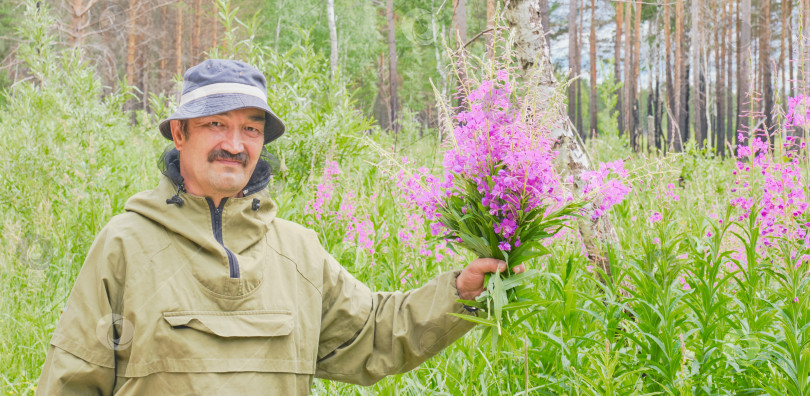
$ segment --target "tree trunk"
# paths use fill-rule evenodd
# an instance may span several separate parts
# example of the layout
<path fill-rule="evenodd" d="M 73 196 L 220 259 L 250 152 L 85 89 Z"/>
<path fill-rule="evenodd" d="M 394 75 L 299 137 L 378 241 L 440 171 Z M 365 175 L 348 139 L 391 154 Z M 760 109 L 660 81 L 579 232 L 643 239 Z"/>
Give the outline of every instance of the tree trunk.
<path fill-rule="evenodd" d="M 799 47 L 799 51 L 803 52 L 799 56 L 799 58 L 798 73 L 799 86 L 803 95 L 807 95 L 807 73 L 810 72 L 810 61 L 806 54 L 808 50 L 808 38 L 810 35 L 806 32 L 810 27 L 810 0 L 802 0 L 802 11 L 799 22 L 799 28 L 801 32 L 801 37 L 798 38 L 805 47 Z"/>
<path fill-rule="evenodd" d="M 571 121 L 576 122 L 577 110 L 576 86 L 579 82 L 573 79 L 577 77 L 577 59 L 576 55 L 577 51 L 577 25 L 576 21 L 578 0 L 569 0 L 568 29 L 568 61 L 569 67 L 568 106 L 568 116 Z"/>
<path fill-rule="evenodd" d="M 726 99 L 725 92 L 725 81 L 724 77 L 726 56 L 725 55 L 726 48 L 723 40 L 726 36 L 725 32 L 729 18 L 724 0 L 718 4 L 722 9 L 721 13 L 723 24 L 715 29 L 716 34 L 717 60 L 718 68 L 716 72 L 717 77 L 716 82 L 717 117 L 716 130 L 717 136 L 715 140 L 716 146 L 716 153 L 722 158 L 724 154 L 725 132 L 725 103 Z"/>
<path fill-rule="evenodd" d="M 136 82 L 133 84 L 140 90 L 141 96 L 139 106 L 140 109 L 147 111 L 149 93 L 150 89 L 149 84 L 149 67 L 147 67 L 147 55 L 148 47 L 141 44 L 145 42 L 145 32 L 152 32 L 151 19 L 140 14 L 144 11 L 139 10 L 140 28 L 137 35 L 136 40 L 138 44 L 138 48 L 136 56 Z"/>
<path fill-rule="evenodd" d="M 675 141 L 677 134 L 672 132 L 677 118 L 676 101 L 676 89 L 673 80 L 673 76 L 671 38 L 671 21 L 670 6 L 667 2 L 664 6 L 664 13 L 665 57 L 665 72 L 667 101 L 666 108 L 668 109 L 667 114 L 667 134 L 663 150 L 668 151 L 674 148 Z"/>
<path fill-rule="evenodd" d="M 219 11 L 217 3 L 214 3 L 213 6 L 212 24 L 211 39 L 211 48 L 217 48 L 218 44 L 218 31 L 219 15 Z"/>
<path fill-rule="evenodd" d="M 542 26 L 544 30 L 543 35 L 544 40 L 546 41 L 546 45 L 550 47 L 550 40 L 549 36 L 550 30 L 550 13 L 549 0 L 539 0 Z"/>
<path fill-rule="evenodd" d="M 731 143 L 735 141 L 736 130 L 735 129 L 736 124 L 735 119 L 735 110 L 733 107 L 733 76 L 732 72 L 733 68 L 733 48 L 732 46 L 733 28 L 737 23 L 733 23 L 732 8 L 737 0 L 729 0 L 728 7 L 728 27 L 726 30 L 726 36 L 725 40 L 726 46 L 726 76 L 725 80 L 727 84 L 725 91 L 726 99 L 726 115 L 727 119 L 725 124 L 727 132 L 726 134 L 727 138 L 722 142 L 725 150 L 727 141 Z M 733 157 L 735 154 L 732 146 L 731 150 L 728 154 Z"/>
<path fill-rule="evenodd" d="M 336 25 L 334 7 L 334 0 L 327 0 L 327 14 L 331 48 L 330 53 L 330 75 L 333 80 L 336 78 L 338 66 L 338 41 L 336 29 Z M 389 28 L 394 25 L 389 24 Z"/>
<path fill-rule="evenodd" d="M 390 112 L 391 128 L 395 136 L 395 148 L 398 144 L 399 123 L 398 118 L 397 72 L 396 37 L 394 19 L 394 9 L 393 0 L 387 0 L 387 10 L 386 14 L 388 26 L 388 52 L 389 68 Z"/>
<path fill-rule="evenodd" d="M 509 24 L 516 32 L 514 39 L 514 55 L 525 74 L 536 73 L 536 79 L 529 80 L 537 83 L 537 97 L 554 98 L 557 84 L 553 72 L 548 48 L 542 37 L 543 31 L 538 0 L 513 0 L 507 4 L 504 14 Z M 554 149 L 558 151 L 558 162 L 562 164 L 561 177 L 573 176 L 575 193 L 580 194 L 585 186 L 582 174 L 592 168 L 591 161 L 578 135 L 572 125 L 570 119 L 565 120 L 565 111 L 558 107 L 559 116 L 564 121 L 550 132 L 551 137 L 557 141 Z M 603 216 L 593 223 L 590 219 L 595 207 L 590 205 L 585 208 L 585 215 L 578 220 L 580 231 L 590 259 L 610 276 L 610 264 L 601 250 L 601 242 L 618 245 L 618 238 L 607 216 Z"/>
<path fill-rule="evenodd" d="M 459 59 L 458 70 L 457 92 L 463 92 L 467 77 L 466 74 L 466 58 L 464 46 L 467 42 L 466 0 L 453 0 L 453 15 L 452 19 L 453 23 L 453 40 L 457 43 L 456 47 L 459 54 L 458 59 Z M 458 102 L 458 109 L 466 108 L 465 95 L 459 95 Z"/>
<path fill-rule="evenodd" d="M 633 70 L 631 94 L 633 110 L 631 114 L 632 119 L 631 126 L 631 146 L 638 151 L 639 145 L 639 141 L 640 107 L 638 95 L 639 89 L 640 57 L 641 27 L 640 28 L 641 18 L 641 13 L 642 3 L 638 0 L 635 4 L 635 23 L 633 36 L 634 40 Z"/>
<path fill-rule="evenodd" d="M 453 41 L 457 40 L 457 47 L 460 48 L 467 42 L 467 32 L 466 9 L 466 0 L 453 0 L 453 28 L 454 26 L 453 35 Z"/>
<path fill-rule="evenodd" d="M 654 112 L 654 143 L 658 153 L 662 150 L 663 146 L 662 141 L 661 105 L 659 77 L 656 73 L 654 106 L 653 110 Z"/>
<path fill-rule="evenodd" d="M 69 32 L 71 46 L 82 46 L 86 35 L 85 30 L 90 24 L 89 17 L 89 11 L 98 0 L 89 0 L 85 5 L 85 0 L 72 0 L 70 5 L 71 23 L 71 28 Z"/>
<path fill-rule="evenodd" d="M 490 60 L 494 58 L 494 40 L 495 34 L 494 30 L 495 26 L 495 0 L 486 0 L 486 13 L 487 28 L 490 29 L 490 33 L 487 36 L 487 44 L 486 46 L 487 56 Z"/>
<path fill-rule="evenodd" d="M 702 136 L 701 113 L 700 97 L 701 97 L 700 85 L 701 69 L 701 62 L 700 55 L 703 44 L 700 27 L 700 8 L 698 0 L 692 0 L 690 13 L 692 19 L 690 36 L 691 40 L 690 53 L 690 68 L 692 80 L 691 82 L 692 98 L 692 107 L 695 111 L 694 124 L 694 135 L 695 141 L 698 147 L 702 147 L 703 140 L 706 136 Z"/>
<path fill-rule="evenodd" d="M 161 81 L 169 80 L 165 74 L 167 65 L 168 58 L 167 57 L 170 52 L 168 46 L 168 32 L 164 31 L 161 32 L 160 47 L 160 58 L 159 65 L 160 69 L 158 73 Z M 161 17 L 160 24 L 163 26 L 170 26 L 168 19 L 168 7 L 164 6 L 161 9 Z"/>
<path fill-rule="evenodd" d="M 655 26 L 651 28 L 650 35 L 654 37 L 654 52 L 651 60 L 652 66 L 652 75 L 655 79 L 654 86 L 654 91 L 653 114 L 654 118 L 653 139 L 657 154 L 661 153 L 662 147 L 661 107 L 660 92 L 660 78 L 661 44 L 661 35 L 656 33 L 661 31 L 662 27 L 661 19 L 662 14 L 656 9 Z"/>
<path fill-rule="evenodd" d="M 590 31 L 589 42 L 590 58 L 590 86 L 589 109 L 590 136 L 595 137 L 597 134 L 597 93 L 596 88 L 597 84 L 596 65 L 597 61 L 596 56 L 596 39 L 595 0 L 591 0 L 591 12 Z"/>
<path fill-rule="evenodd" d="M 766 138 L 770 137 L 773 144 L 773 140 L 771 134 L 773 131 L 773 93 L 772 72 L 770 58 L 770 31 L 771 13 L 770 0 L 761 0 L 762 12 L 761 34 L 760 47 L 760 65 L 762 72 L 762 84 L 763 88 L 762 93 L 764 101 L 765 129 L 768 132 Z"/>
<path fill-rule="evenodd" d="M 442 59 L 439 49 L 444 47 L 440 45 L 438 40 L 439 34 L 436 24 L 436 16 L 432 14 L 431 19 L 432 39 L 436 64 L 437 73 L 438 73 L 441 79 L 441 93 L 444 98 L 446 94 L 448 78 L 446 69 L 443 66 L 441 61 Z M 442 26 L 442 37 L 444 32 L 444 26 Z M 441 134 L 441 129 L 439 129 L 439 130 Z"/>
<path fill-rule="evenodd" d="M 176 9 L 175 32 L 175 74 L 179 76 L 183 76 L 183 62 L 182 58 L 183 52 L 183 0 L 178 0 Z"/>
<path fill-rule="evenodd" d="M 623 105 L 623 123 L 625 131 L 632 135 L 633 128 L 630 121 L 632 114 L 633 99 L 631 95 L 633 70 L 633 46 L 632 17 L 633 5 L 627 2 L 625 9 L 625 25 L 624 30 L 626 35 L 624 53 L 624 68 Z"/>
<path fill-rule="evenodd" d="M 195 0 L 194 5 L 194 13 L 195 17 L 194 24 L 194 29 L 192 37 L 192 47 L 191 60 L 192 64 L 196 64 L 200 58 L 201 46 L 200 47 L 201 23 L 202 14 L 201 7 L 201 0 Z"/>
<path fill-rule="evenodd" d="M 688 88 L 689 74 L 689 70 L 687 67 L 685 50 L 686 44 L 684 29 L 685 20 L 684 11 L 684 0 L 676 0 L 676 58 L 678 74 L 677 81 L 678 98 L 677 99 L 678 110 L 677 115 L 678 119 L 677 124 L 678 137 L 679 141 L 676 150 L 681 152 L 683 143 L 689 139 L 688 116 L 689 109 L 687 101 L 689 96 Z"/>
<path fill-rule="evenodd" d="M 749 92 L 749 79 L 751 71 L 751 0 L 742 0 L 740 22 L 740 34 L 738 88 L 738 122 L 737 130 L 748 127 L 748 122 L 747 117 L 742 116 L 746 107 L 744 103 L 750 99 L 745 99 Z"/>
<path fill-rule="evenodd" d="M 785 58 L 786 37 L 788 30 L 787 24 L 788 18 L 788 0 L 781 0 L 781 17 L 780 54 L 777 68 L 778 78 L 781 77 L 781 90 L 782 98 L 785 98 L 785 94 L 787 91 L 787 86 L 785 68 L 785 64 L 786 56 Z M 782 103 L 787 103 L 784 99 Z"/>
<path fill-rule="evenodd" d="M 135 83 L 136 56 L 137 34 L 137 17 L 139 12 L 138 8 L 140 4 L 140 0 L 129 0 L 127 34 L 127 53 L 126 76 L 126 80 L 127 84 L 134 85 Z"/>
<path fill-rule="evenodd" d="M 742 105 L 742 101 L 747 90 L 743 91 L 741 67 L 742 69 L 742 28 L 741 5 L 739 0 L 730 0 L 735 7 L 736 23 L 736 27 L 735 31 L 736 35 L 736 73 L 735 77 L 737 82 L 736 91 L 737 92 L 736 99 L 734 126 L 734 134 L 732 143 L 735 148 L 739 142 L 739 126 L 741 121 L 739 116 L 741 112 Z"/>
<path fill-rule="evenodd" d="M 623 26 L 624 2 L 616 2 L 616 31 L 614 71 L 616 82 L 621 84 L 622 80 L 621 54 L 622 44 Z M 623 89 L 619 89 L 617 92 L 616 112 L 618 112 L 618 129 L 620 135 L 623 131 L 624 127 Z"/>
<path fill-rule="evenodd" d="M 576 127 L 583 139 L 587 136 L 587 132 L 584 127 L 583 118 L 582 83 L 582 78 L 577 78 L 576 83 L 577 109 Z M 581 60 L 582 48 L 582 33 L 578 28 L 576 37 L 577 41 L 576 50 L 576 76 L 582 76 Z M 584 0 L 581 0 L 578 9 L 579 22 L 578 27 L 582 30 L 584 27 L 584 22 L 583 18 L 584 12 Z"/>
<path fill-rule="evenodd" d="M 788 53 L 791 57 L 793 53 L 793 42 L 792 13 L 793 5 L 792 0 L 786 0 L 788 3 L 787 24 L 788 36 Z M 788 83 L 789 87 L 787 91 L 789 97 L 794 97 L 794 63 L 788 59 L 788 73 L 789 81 Z"/>

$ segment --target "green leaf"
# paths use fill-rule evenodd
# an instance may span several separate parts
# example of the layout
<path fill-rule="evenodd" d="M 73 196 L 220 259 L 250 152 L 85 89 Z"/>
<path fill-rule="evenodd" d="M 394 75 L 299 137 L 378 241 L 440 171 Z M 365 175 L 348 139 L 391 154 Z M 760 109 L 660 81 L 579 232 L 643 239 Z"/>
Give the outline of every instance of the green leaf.
<path fill-rule="evenodd" d="M 454 316 L 459 318 L 479 324 L 490 326 L 497 326 L 496 320 L 491 319 L 481 318 L 476 316 L 465 314 L 452 313 L 448 313 L 448 315 Z"/>

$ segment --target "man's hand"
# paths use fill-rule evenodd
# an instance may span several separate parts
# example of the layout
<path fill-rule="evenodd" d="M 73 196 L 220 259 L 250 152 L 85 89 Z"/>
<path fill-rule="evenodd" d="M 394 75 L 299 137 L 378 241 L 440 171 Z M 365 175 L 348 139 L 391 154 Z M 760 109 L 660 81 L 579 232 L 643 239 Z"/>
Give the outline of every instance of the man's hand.
<path fill-rule="evenodd" d="M 459 298 L 465 300 L 472 300 L 479 296 L 484 291 L 485 287 L 484 282 L 485 274 L 497 272 L 500 273 L 507 269 L 504 261 L 491 258 L 480 258 L 475 260 L 462 270 L 461 274 L 456 279 L 456 285 L 458 292 Z M 521 273 L 525 271 L 525 265 L 521 264 L 512 269 L 514 273 Z"/>

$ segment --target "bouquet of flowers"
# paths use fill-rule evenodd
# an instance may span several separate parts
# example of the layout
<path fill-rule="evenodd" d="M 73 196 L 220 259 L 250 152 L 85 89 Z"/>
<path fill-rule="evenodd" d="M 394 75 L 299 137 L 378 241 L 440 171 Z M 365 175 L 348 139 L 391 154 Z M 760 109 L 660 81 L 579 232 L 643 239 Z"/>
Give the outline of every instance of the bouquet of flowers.
<path fill-rule="evenodd" d="M 552 141 L 547 135 L 550 109 L 533 109 L 520 103 L 514 94 L 507 70 L 499 70 L 491 79 L 483 81 L 465 97 L 470 109 L 456 114 L 453 131 L 445 141 L 443 178 L 435 177 L 425 167 L 412 172 L 400 171 L 399 184 L 409 200 L 419 206 L 431 222 L 431 232 L 456 246 L 465 248 L 479 256 L 505 260 L 508 269 L 500 274 L 490 274 L 486 282 L 486 290 L 474 301 L 464 301 L 478 315 L 457 315 L 469 320 L 489 326 L 494 330 L 493 345 L 505 322 L 516 324 L 510 313 L 522 308 L 531 308 L 539 303 L 525 283 L 540 273 L 535 268 L 516 275 L 511 269 L 529 260 L 549 253 L 544 243 L 557 234 L 579 211 L 582 204 L 571 197 L 562 186 L 553 164 L 556 153 L 552 149 Z"/>

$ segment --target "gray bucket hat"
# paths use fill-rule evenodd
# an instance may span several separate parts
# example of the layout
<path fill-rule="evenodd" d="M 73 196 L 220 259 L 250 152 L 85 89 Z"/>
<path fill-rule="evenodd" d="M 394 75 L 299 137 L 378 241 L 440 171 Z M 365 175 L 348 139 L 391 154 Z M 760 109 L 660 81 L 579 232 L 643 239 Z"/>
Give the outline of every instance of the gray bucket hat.
<path fill-rule="evenodd" d="M 179 106 L 176 112 L 159 124 L 159 130 L 165 138 L 172 140 L 170 121 L 197 118 L 219 114 L 234 110 L 245 108 L 257 108 L 266 111 L 264 138 L 264 145 L 281 136 L 285 130 L 285 125 L 270 109 L 267 104 L 266 85 L 266 80 L 263 74 L 252 66 L 242 62 L 232 60 L 210 59 L 188 69 L 185 74 Z"/>

